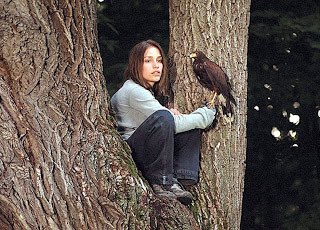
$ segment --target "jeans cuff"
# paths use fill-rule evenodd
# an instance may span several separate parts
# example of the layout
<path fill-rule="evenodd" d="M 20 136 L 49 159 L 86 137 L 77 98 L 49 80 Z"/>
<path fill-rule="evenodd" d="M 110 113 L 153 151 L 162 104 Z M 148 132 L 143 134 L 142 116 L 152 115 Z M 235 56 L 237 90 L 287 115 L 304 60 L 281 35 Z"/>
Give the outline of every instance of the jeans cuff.
<path fill-rule="evenodd" d="M 174 170 L 175 178 L 180 179 L 185 179 L 197 181 L 198 179 L 198 172 L 193 171 L 184 169 L 180 169 L 178 170 Z"/>
<path fill-rule="evenodd" d="M 154 184 L 167 185 L 172 185 L 173 183 L 173 175 L 171 174 L 172 175 L 165 176 L 157 175 L 153 175 L 149 176 L 148 180 L 150 184 Z"/>

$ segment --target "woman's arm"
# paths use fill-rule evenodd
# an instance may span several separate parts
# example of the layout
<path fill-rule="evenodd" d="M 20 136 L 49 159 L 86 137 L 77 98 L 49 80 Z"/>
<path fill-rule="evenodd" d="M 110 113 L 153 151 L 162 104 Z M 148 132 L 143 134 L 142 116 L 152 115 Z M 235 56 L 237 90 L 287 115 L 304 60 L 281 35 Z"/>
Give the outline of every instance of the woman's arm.
<path fill-rule="evenodd" d="M 215 119 L 216 111 L 215 109 L 209 109 L 206 107 L 201 107 L 203 108 L 199 108 L 190 114 L 184 114 L 174 115 L 174 117 L 176 128 L 176 133 L 184 132 L 190 130 L 198 128 L 199 129 L 204 129 L 211 125 L 214 119 Z"/>

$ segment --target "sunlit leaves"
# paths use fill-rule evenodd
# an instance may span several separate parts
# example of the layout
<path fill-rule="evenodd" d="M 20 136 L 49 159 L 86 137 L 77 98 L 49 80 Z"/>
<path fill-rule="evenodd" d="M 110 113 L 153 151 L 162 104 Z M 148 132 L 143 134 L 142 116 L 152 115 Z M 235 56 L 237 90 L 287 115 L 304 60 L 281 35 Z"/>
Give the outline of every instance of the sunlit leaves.
<path fill-rule="evenodd" d="M 298 125 L 300 121 L 300 116 L 299 115 L 291 114 L 290 112 L 289 118 L 289 122 L 294 123 L 292 124 Z"/>
<path fill-rule="evenodd" d="M 280 130 L 276 127 L 272 127 L 271 134 L 278 140 L 282 139 L 281 138 L 281 134 Z"/>

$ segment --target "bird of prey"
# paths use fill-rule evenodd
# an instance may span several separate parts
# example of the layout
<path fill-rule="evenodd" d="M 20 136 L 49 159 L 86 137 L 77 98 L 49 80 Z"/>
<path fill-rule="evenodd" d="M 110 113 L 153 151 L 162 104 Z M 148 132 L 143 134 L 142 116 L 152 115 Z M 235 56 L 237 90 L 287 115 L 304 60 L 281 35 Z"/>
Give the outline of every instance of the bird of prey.
<path fill-rule="evenodd" d="M 228 77 L 222 69 L 218 65 L 207 58 L 204 53 L 200 51 L 196 51 L 189 56 L 193 61 L 193 69 L 200 84 L 204 87 L 214 92 L 212 98 L 209 102 L 209 106 L 214 107 L 215 105 L 215 100 L 217 96 L 222 95 L 225 101 L 222 106 L 223 113 L 229 117 L 233 115 L 233 110 L 231 104 L 232 103 L 236 106 L 236 102 L 234 98 L 231 93 L 232 88 Z"/>

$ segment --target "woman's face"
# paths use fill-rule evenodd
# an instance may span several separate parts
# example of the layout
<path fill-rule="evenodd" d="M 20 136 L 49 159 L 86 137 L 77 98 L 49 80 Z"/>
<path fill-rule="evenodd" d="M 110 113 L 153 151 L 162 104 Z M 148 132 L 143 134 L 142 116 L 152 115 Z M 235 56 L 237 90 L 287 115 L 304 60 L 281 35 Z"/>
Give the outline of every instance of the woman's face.
<path fill-rule="evenodd" d="M 162 57 L 158 48 L 154 47 L 150 47 L 145 51 L 144 58 L 142 74 L 144 79 L 152 86 L 157 82 L 160 80 L 163 68 Z"/>

